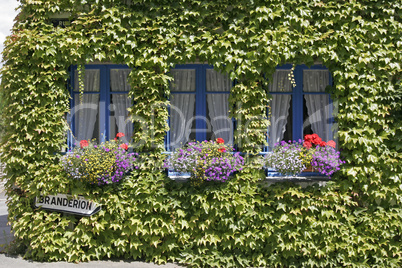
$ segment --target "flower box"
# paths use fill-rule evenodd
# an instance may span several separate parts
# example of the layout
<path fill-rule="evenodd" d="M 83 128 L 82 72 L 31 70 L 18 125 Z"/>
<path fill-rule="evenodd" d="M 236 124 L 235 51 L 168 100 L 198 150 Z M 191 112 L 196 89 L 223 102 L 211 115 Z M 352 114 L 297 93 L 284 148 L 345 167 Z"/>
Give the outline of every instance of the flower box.
<path fill-rule="evenodd" d="M 272 151 L 263 158 L 263 163 L 266 168 L 272 168 L 282 176 L 287 177 L 293 177 L 298 176 L 303 172 L 308 172 L 310 173 L 317 172 L 321 175 L 329 177 L 335 172 L 340 169 L 340 165 L 344 163 L 340 158 L 340 153 L 335 148 L 336 145 L 334 141 L 323 142 L 317 134 L 310 135 L 306 135 L 304 140 L 294 141 L 282 142 L 275 145 Z"/>
<path fill-rule="evenodd" d="M 85 183 L 103 185 L 117 183 L 122 180 L 127 173 L 134 169 L 139 169 L 136 165 L 138 154 L 128 152 L 128 144 L 119 142 L 119 138 L 124 137 L 124 133 L 117 133 L 115 140 L 104 142 L 99 145 L 91 141 L 83 140 L 80 141 L 80 146 L 75 148 L 62 157 L 61 163 L 66 174 L 70 179 L 79 180 Z"/>
<path fill-rule="evenodd" d="M 193 183 L 198 184 L 204 181 L 219 181 L 223 182 L 229 179 L 229 178 L 234 172 L 242 170 L 244 164 L 244 160 L 239 153 L 233 153 L 234 150 L 232 146 L 224 144 L 224 139 L 219 138 L 215 141 L 189 142 L 188 144 L 180 148 L 178 148 L 171 154 L 169 158 L 165 160 L 164 167 L 174 174 L 181 177 L 188 176 Z"/>

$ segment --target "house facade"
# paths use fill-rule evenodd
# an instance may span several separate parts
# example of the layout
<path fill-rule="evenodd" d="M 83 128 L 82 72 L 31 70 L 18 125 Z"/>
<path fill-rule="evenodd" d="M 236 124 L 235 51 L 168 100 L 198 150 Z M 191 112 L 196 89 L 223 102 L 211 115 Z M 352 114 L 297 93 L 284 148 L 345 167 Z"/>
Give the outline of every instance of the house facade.
<path fill-rule="evenodd" d="M 141 258 L 159 263 L 173 261 L 201 266 L 245 267 L 256 266 L 382 266 L 396 267 L 401 265 L 401 126 L 400 41 L 401 31 L 400 8 L 396 2 L 376 3 L 300 1 L 218 1 L 76 1 L 23 1 L 11 36 L 7 39 L 2 72 L 1 100 L 2 104 L 2 162 L 6 163 L 10 221 L 14 234 L 26 249 L 25 256 L 41 260 L 83 261 L 108 257 Z M 284 177 L 271 186 L 264 185 L 268 171 L 256 168 L 254 159 L 271 151 L 275 144 L 282 141 L 303 139 L 304 135 L 315 133 L 327 141 L 335 140 L 345 163 L 324 187 L 310 186 L 304 189 Z M 142 163 L 117 186 L 104 187 L 83 184 L 66 176 L 60 164 L 62 153 L 75 147 L 83 140 L 112 141 L 117 133 L 125 133 L 124 141 L 142 156 Z M 248 159 L 246 167 L 225 184 L 212 184 L 196 187 L 170 179 L 162 164 L 167 155 L 190 141 L 214 140 L 218 137 L 231 144 Z M 100 212 L 88 217 L 38 208 L 32 205 L 40 195 L 69 194 L 86 198 L 102 206 Z"/>

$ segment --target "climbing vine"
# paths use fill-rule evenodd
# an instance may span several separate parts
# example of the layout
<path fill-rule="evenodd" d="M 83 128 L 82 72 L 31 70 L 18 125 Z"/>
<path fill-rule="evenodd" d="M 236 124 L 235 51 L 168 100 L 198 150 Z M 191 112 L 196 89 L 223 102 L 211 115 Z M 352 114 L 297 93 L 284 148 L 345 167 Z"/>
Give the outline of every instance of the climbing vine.
<path fill-rule="evenodd" d="M 401 239 L 401 179 L 402 96 L 401 91 L 402 29 L 400 1 L 253 0 L 218 1 L 114 0 L 20 0 L 20 11 L 12 32 L 4 44 L 1 92 L 1 161 L 6 164 L 10 222 L 15 235 L 28 247 L 27 254 L 34 259 L 80 261 L 110 257 L 136 257 L 158 262 L 175 261 L 201 266 L 318 266 L 398 267 L 402 264 Z M 226 187 L 211 187 L 198 192 L 186 186 L 169 182 L 162 170 L 155 170 L 163 158 L 164 140 L 167 130 L 170 71 L 175 65 L 193 62 L 208 63 L 237 81 L 230 94 L 231 116 L 236 119 L 235 142 L 243 152 L 254 154 L 259 153 L 264 143 L 269 122 L 266 112 L 270 97 L 266 87 L 277 66 L 287 63 L 312 65 L 320 62 L 330 70 L 335 85 L 329 89 L 337 111 L 338 141 L 346 164 L 328 187 L 302 189 L 286 183 L 264 188 L 256 183 L 264 174 L 247 167 Z M 69 111 L 70 95 L 68 85 L 70 65 L 83 65 L 94 62 L 125 64 L 131 68 L 129 79 L 134 105 L 128 110 L 136 128 L 133 139 L 137 150 L 149 156 L 138 171 L 134 171 L 119 189 L 84 189 L 74 185 L 63 176 L 58 161 L 66 142 L 65 118 Z M 31 205 L 36 195 L 60 193 L 80 194 L 98 201 L 106 208 L 96 216 L 81 218 L 35 209 Z M 55 26 L 53 20 L 61 16 L 71 22 L 63 27 Z M 72 224 L 76 227 L 72 230 L 66 227 Z"/>

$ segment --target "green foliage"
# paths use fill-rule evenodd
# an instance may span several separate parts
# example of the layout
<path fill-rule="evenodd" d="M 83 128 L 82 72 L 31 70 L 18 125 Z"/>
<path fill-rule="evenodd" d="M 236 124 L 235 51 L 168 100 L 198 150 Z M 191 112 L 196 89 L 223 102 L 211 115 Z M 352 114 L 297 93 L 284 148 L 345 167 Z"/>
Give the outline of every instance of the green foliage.
<path fill-rule="evenodd" d="M 5 44 L 1 91 L 1 161 L 7 164 L 7 189 L 10 198 L 9 219 L 16 236 L 28 246 L 27 256 L 40 260 L 82 261 L 110 257 L 138 257 L 157 262 L 176 261 L 197 266 L 286 266 L 334 267 L 341 266 L 370 267 L 398 267 L 402 265 L 401 238 L 402 111 L 401 66 L 401 1 L 315 1 L 301 0 L 279 1 L 205 1 L 187 0 L 175 1 L 59 0 L 21 0 L 21 10 L 12 33 Z M 169 71 L 174 65 L 192 62 L 205 62 L 226 73 L 237 82 L 230 95 L 231 114 L 237 121 L 235 142 L 243 152 L 254 154 L 259 152 L 266 139 L 268 95 L 266 85 L 277 65 L 287 63 L 312 65 L 317 61 L 328 67 L 333 77 L 334 84 L 330 91 L 337 110 L 338 142 L 346 163 L 328 188 L 301 189 L 287 183 L 265 188 L 256 183 L 262 174 L 250 166 L 222 187 L 212 183 L 204 188 L 196 189 L 167 180 L 161 171 L 153 168 L 162 164 L 168 115 Z M 59 153 L 65 146 L 67 129 L 65 115 L 69 112 L 68 69 L 71 64 L 84 64 L 96 61 L 126 64 L 133 69 L 130 75 L 131 93 L 136 104 L 129 110 L 136 127 L 134 139 L 137 150 L 148 154 L 148 160 L 118 187 L 86 189 L 64 177 L 59 163 Z M 81 218 L 32 208 L 33 198 L 40 194 L 69 193 L 80 194 L 101 204 L 104 209 L 93 217 Z M 52 17 L 64 11 L 73 23 L 64 28 L 52 26 Z"/>

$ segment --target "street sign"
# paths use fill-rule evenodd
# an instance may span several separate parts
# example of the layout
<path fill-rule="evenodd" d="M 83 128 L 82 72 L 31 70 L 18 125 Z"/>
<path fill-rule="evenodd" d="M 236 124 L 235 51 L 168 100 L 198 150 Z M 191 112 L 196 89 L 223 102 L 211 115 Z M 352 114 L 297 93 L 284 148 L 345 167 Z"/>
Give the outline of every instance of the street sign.
<path fill-rule="evenodd" d="M 56 195 L 51 195 L 36 197 L 35 200 L 35 207 L 40 208 L 62 212 L 80 215 L 85 216 L 90 216 L 96 213 L 101 210 L 101 206 L 92 201 L 88 200 L 81 196 L 74 198 L 73 196 L 64 194 L 58 194 Z"/>

